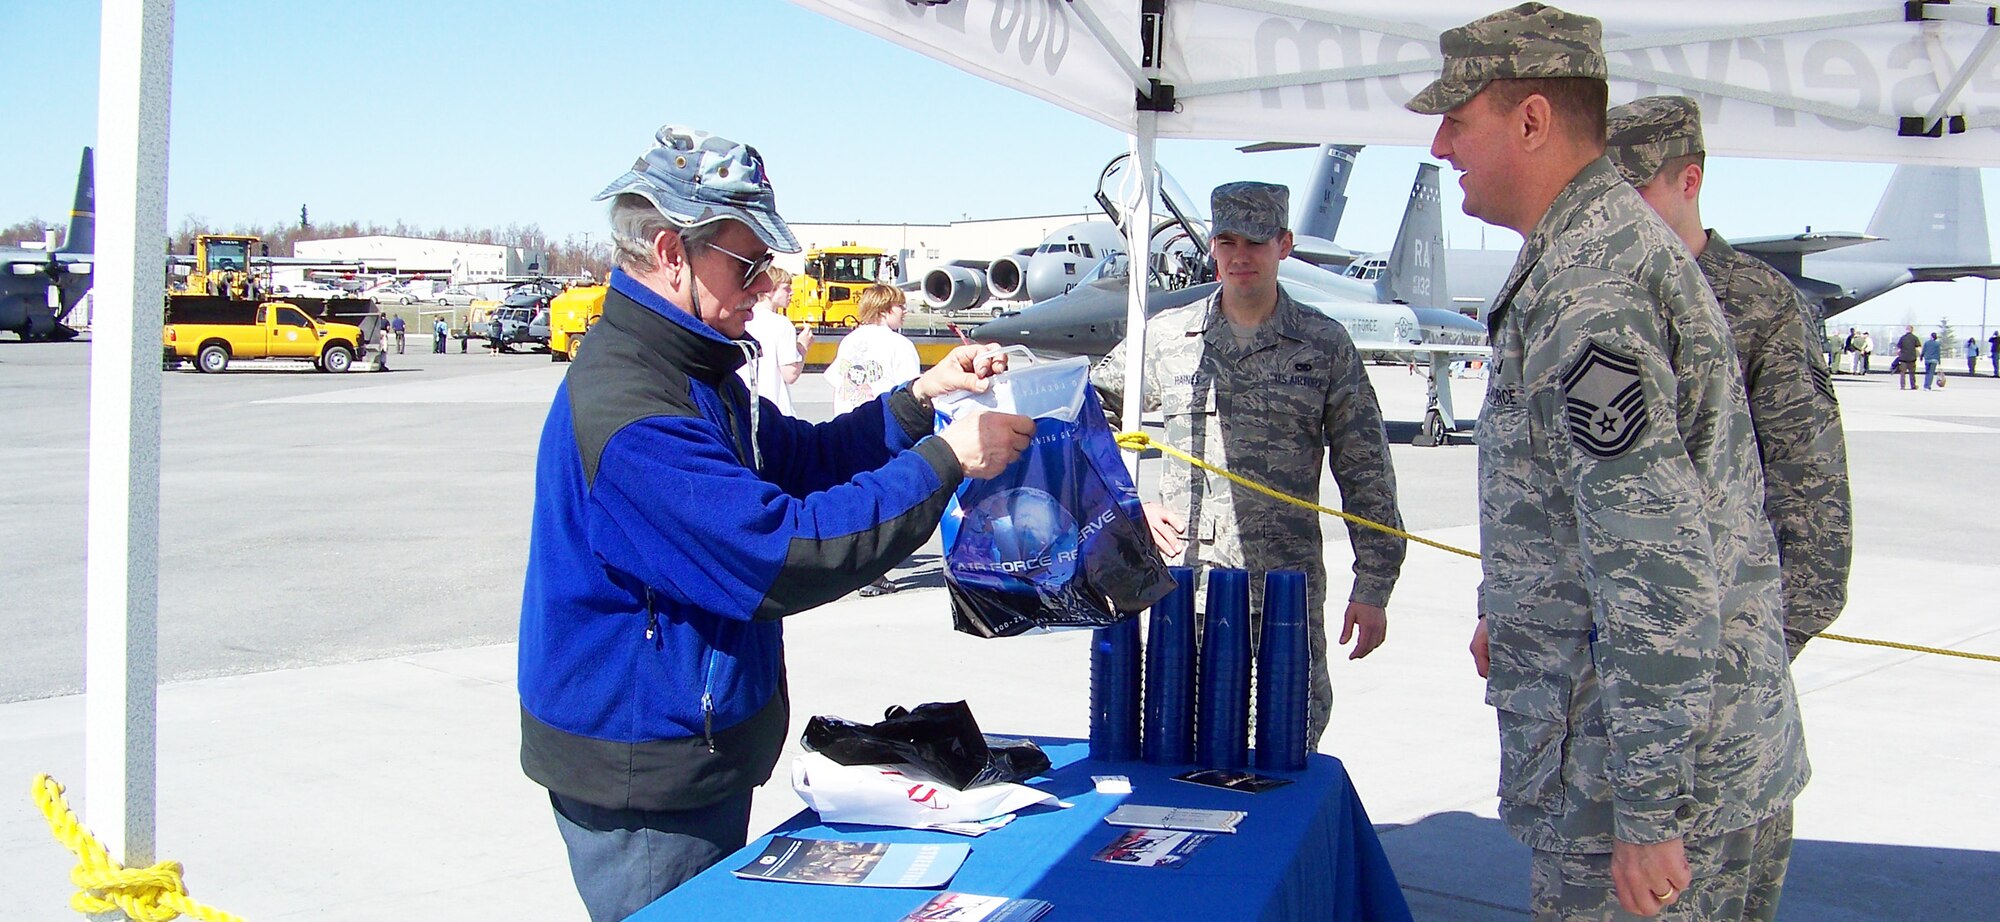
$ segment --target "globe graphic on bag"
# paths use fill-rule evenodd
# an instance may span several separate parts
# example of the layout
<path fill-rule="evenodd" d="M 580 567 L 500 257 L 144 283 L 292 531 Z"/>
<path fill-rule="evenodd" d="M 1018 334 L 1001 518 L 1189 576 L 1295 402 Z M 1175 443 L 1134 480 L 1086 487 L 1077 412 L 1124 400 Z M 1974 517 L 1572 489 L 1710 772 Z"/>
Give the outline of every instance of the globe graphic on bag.
<path fill-rule="evenodd" d="M 1078 535 L 1075 521 L 1055 496 L 1036 488 L 1022 487 L 996 493 L 979 502 L 966 517 L 965 527 L 974 546 L 990 553 L 993 565 L 1004 573 L 1038 583 L 1043 581 L 1066 582 L 1076 570 Z"/>

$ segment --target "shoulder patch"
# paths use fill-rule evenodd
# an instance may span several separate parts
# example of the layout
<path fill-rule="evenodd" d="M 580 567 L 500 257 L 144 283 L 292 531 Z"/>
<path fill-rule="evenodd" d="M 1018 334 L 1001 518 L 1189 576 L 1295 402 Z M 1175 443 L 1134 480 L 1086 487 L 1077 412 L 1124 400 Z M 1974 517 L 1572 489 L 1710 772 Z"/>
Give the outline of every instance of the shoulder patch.
<path fill-rule="evenodd" d="M 1647 420 L 1638 364 L 1635 359 L 1590 342 L 1562 378 L 1568 424 L 1573 443 L 1590 455 L 1604 459 L 1615 458 L 1629 449 L 1645 429 Z"/>

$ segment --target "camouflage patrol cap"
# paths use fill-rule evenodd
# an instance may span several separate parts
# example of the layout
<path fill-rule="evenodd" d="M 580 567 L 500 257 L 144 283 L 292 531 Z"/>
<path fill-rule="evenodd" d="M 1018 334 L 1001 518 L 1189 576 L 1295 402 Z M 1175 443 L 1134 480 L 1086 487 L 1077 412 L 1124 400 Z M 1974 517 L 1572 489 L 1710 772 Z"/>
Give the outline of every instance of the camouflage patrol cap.
<path fill-rule="evenodd" d="M 748 226 L 771 251 L 794 254 L 801 250 L 792 232 L 777 212 L 774 192 L 760 154 L 752 147 L 684 126 L 666 125 L 657 130 L 654 145 L 637 159 L 631 168 L 593 197 L 599 201 L 626 193 L 641 195 L 677 225 L 686 228 L 732 218 Z"/>
<path fill-rule="evenodd" d="M 1636 187 L 1650 181 L 1668 160 L 1705 152 L 1699 107 L 1695 100 L 1684 96 L 1661 95 L 1645 97 L 1611 109 L 1607 114 L 1607 154 L 1625 180 Z"/>
<path fill-rule="evenodd" d="M 1404 105 L 1411 111 L 1434 116 L 1448 112 L 1472 99 L 1493 80 L 1574 77 L 1607 79 L 1607 66 L 1602 51 L 1602 26 L 1598 20 L 1532 2 L 1494 13 L 1440 35 L 1443 63 L 1439 77 Z"/>
<path fill-rule="evenodd" d="M 1215 188 L 1211 194 L 1212 235 L 1235 234 L 1257 243 L 1264 243 L 1288 229 L 1289 190 L 1286 186 L 1260 182 L 1244 181 L 1224 184 Z"/>

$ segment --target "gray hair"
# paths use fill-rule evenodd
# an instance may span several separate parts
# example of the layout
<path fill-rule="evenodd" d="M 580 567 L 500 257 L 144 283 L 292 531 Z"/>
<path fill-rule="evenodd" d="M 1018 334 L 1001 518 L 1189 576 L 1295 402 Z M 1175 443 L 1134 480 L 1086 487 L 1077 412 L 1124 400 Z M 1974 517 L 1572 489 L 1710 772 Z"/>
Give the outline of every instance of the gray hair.
<path fill-rule="evenodd" d="M 721 232 L 724 221 L 715 221 L 691 227 L 685 227 L 669 218 L 645 197 L 634 193 L 622 193 L 613 199 L 610 209 L 614 262 L 626 271 L 650 272 L 659 268 L 652 243 L 662 231 L 677 233 L 681 239 L 684 250 L 690 253 L 710 244 Z"/>

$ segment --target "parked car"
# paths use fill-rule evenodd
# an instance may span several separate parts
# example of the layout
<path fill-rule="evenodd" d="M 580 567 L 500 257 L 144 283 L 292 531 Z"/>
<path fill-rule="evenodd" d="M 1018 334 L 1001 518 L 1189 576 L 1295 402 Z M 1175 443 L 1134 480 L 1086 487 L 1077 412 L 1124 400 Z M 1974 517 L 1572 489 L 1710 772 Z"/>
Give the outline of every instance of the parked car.
<path fill-rule="evenodd" d="M 367 296 L 372 298 L 379 304 L 412 305 L 418 302 L 416 294 L 405 287 L 391 284 L 381 286 L 367 292 Z"/>
<path fill-rule="evenodd" d="M 449 306 L 469 306 L 478 297 L 474 292 L 464 286 L 453 286 L 439 291 L 436 296 L 436 301 Z"/>

